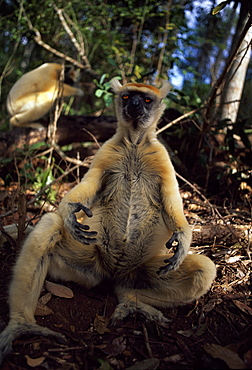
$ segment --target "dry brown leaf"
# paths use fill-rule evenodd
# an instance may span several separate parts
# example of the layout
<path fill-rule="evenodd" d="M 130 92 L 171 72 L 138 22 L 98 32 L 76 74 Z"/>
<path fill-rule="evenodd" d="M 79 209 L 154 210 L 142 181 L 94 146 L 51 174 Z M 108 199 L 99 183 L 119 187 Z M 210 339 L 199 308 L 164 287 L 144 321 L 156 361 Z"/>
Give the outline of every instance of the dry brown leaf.
<path fill-rule="evenodd" d="M 49 292 L 47 293 L 41 297 L 40 297 L 38 302 L 42 305 L 44 305 L 44 306 L 50 301 L 52 296 L 51 292 Z"/>
<path fill-rule="evenodd" d="M 237 300 L 233 300 L 233 303 L 241 310 L 245 313 L 251 315 L 252 315 L 252 308 Z"/>
<path fill-rule="evenodd" d="M 109 355 L 115 356 L 119 354 L 123 353 L 126 348 L 126 337 L 125 339 L 122 335 L 121 337 L 117 337 L 111 342 L 113 343 L 108 343 L 105 348 L 102 349 L 104 353 L 108 354 Z"/>
<path fill-rule="evenodd" d="M 203 305 L 202 310 L 206 313 L 210 312 L 211 311 L 215 308 L 215 306 L 221 303 L 222 303 L 222 299 L 220 298 L 216 298 L 218 299 L 213 299 L 208 302 L 208 303 Z"/>
<path fill-rule="evenodd" d="M 41 349 L 41 343 L 39 342 L 34 342 L 32 343 L 31 343 L 33 350 L 38 351 Z"/>
<path fill-rule="evenodd" d="M 35 312 L 35 316 L 46 316 L 51 314 L 54 313 L 51 309 L 47 306 L 46 305 L 50 300 L 52 296 L 53 295 L 49 292 L 44 295 L 45 296 L 40 297 L 37 303 L 36 309 Z"/>
<path fill-rule="evenodd" d="M 226 259 L 226 263 L 234 263 L 241 260 L 242 256 L 238 255 L 240 256 L 233 256 L 229 257 Z"/>
<path fill-rule="evenodd" d="M 196 330 L 190 329 L 186 329 L 188 330 L 181 330 L 177 331 L 177 333 L 186 337 L 189 337 L 193 335 L 195 331 Z"/>
<path fill-rule="evenodd" d="M 180 362 L 183 358 L 181 354 L 176 354 L 172 355 L 168 357 L 164 358 L 165 363 L 166 362 L 175 363 Z"/>
<path fill-rule="evenodd" d="M 48 306 L 44 305 L 39 302 L 38 302 L 36 307 L 35 314 L 33 315 L 38 316 L 47 316 L 54 313 Z"/>
<path fill-rule="evenodd" d="M 94 327 L 99 334 L 104 334 L 105 332 L 109 332 L 111 331 L 107 328 L 109 324 L 109 322 L 110 320 L 108 318 L 104 316 L 100 316 L 96 314 L 96 316 L 94 320 Z"/>
<path fill-rule="evenodd" d="M 73 298 L 74 295 L 72 290 L 69 288 L 65 286 L 53 283 L 49 281 L 45 281 L 45 285 L 46 289 L 54 295 L 59 297 L 68 298 Z"/>
<path fill-rule="evenodd" d="M 213 356 L 214 358 L 218 358 L 222 360 L 228 365 L 230 369 L 245 369 L 247 368 L 245 364 L 242 359 L 238 356 L 238 354 L 233 351 L 229 349 L 216 344 L 212 344 L 208 343 L 204 345 L 204 347 L 205 351 L 209 354 Z"/>
<path fill-rule="evenodd" d="M 245 297 L 245 298 L 249 296 L 242 294 L 244 293 L 229 293 L 227 294 L 222 295 L 222 299 L 230 300 L 230 299 L 234 300 L 232 299 L 237 299 L 241 298 L 241 299 Z"/>
<path fill-rule="evenodd" d="M 41 365 L 45 359 L 45 357 L 43 356 L 36 358 L 32 358 L 27 355 L 25 355 L 26 360 L 28 365 L 31 367 L 36 367 Z"/>
<path fill-rule="evenodd" d="M 54 322 L 54 327 L 61 328 L 63 327 L 63 324 L 55 324 Z"/>

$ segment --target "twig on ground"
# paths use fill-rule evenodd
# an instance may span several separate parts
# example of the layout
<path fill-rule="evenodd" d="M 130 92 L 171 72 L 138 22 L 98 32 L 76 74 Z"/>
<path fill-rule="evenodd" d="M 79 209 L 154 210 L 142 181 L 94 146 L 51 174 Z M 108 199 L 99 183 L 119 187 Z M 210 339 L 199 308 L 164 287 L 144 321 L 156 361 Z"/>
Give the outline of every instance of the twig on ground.
<path fill-rule="evenodd" d="M 153 358 L 153 354 L 151 349 L 149 341 L 148 332 L 146 327 L 144 323 L 142 321 L 142 326 L 144 338 L 145 344 L 148 354 L 150 358 Z"/>

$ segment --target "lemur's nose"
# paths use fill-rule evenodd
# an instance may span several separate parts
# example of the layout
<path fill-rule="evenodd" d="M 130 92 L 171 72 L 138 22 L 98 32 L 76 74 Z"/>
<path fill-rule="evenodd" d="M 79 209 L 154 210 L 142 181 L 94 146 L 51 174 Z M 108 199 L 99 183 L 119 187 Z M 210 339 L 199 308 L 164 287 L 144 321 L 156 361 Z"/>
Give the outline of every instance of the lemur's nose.
<path fill-rule="evenodd" d="M 136 107 L 140 105 L 140 98 L 138 96 L 134 96 L 132 99 L 132 105 L 136 106 Z"/>

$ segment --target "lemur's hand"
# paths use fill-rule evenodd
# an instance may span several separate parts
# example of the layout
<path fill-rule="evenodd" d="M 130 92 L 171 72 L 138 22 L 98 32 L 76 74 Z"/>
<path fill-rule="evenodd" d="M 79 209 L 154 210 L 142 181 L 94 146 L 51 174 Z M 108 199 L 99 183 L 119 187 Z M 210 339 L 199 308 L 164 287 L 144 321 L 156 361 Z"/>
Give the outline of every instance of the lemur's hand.
<path fill-rule="evenodd" d="M 83 210 L 88 217 L 92 217 L 92 213 L 90 209 L 79 202 L 77 203 L 68 203 L 71 208 L 71 211 L 67 220 L 65 221 L 68 228 L 71 234 L 74 238 L 76 240 L 81 243 L 89 245 L 97 242 L 96 238 L 93 237 L 97 235 L 97 231 L 86 231 L 90 229 L 88 225 L 84 225 L 78 222 L 75 213 L 76 213 Z"/>
<path fill-rule="evenodd" d="M 185 248 L 184 248 L 180 239 L 181 232 L 175 232 L 166 244 L 166 248 L 168 249 L 170 248 L 174 248 L 175 253 L 174 254 L 171 258 L 165 259 L 164 262 L 166 265 L 160 267 L 158 271 L 157 272 L 158 275 L 164 274 L 168 272 L 177 268 L 183 260 L 186 254 Z"/>

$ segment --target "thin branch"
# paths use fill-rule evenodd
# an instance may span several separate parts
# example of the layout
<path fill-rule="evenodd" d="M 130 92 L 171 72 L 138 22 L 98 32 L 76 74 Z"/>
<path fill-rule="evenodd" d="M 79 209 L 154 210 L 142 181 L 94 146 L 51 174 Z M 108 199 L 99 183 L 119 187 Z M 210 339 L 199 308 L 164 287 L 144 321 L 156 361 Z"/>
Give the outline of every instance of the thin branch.
<path fill-rule="evenodd" d="M 202 198 L 211 209 L 215 209 L 214 208 L 212 205 L 204 195 L 198 190 L 196 186 L 195 186 L 179 174 L 176 171 L 176 176 L 181 179 L 181 180 L 187 184 Z M 218 213 L 219 215 L 219 212 Z"/>
<path fill-rule="evenodd" d="M 58 8 L 55 4 L 54 2 L 53 4 L 54 8 L 58 15 L 63 27 L 68 34 L 73 44 L 80 55 L 83 56 L 84 52 L 80 47 L 80 46 L 75 37 L 73 33 L 67 23 L 63 15 L 63 10 Z"/>
<path fill-rule="evenodd" d="M 84 161 L 79 160 L 75 158 L 72 158 L 68 156 L 62 151 L 58 145 L 54 145 L 53 149 L 59 154 L 61 158 L 70 163 L 77 164 L 75 165 L 81 166 L 83 162 Z"/>
<path fill-rule="evenodd" d="M 11 55 L 7 61 L 7 62 L 3 69 L 2 73 L 0 77 L 0 98 L 2 94 L 1 89 L 3 79 L 8 75 L 11 65 L 11 63 L 16 53 L 18 47 L 20 43 L 20 38 L 19 40 L 15 42 L 13 50 L 11 54 Z M 20 4 L 17 26 L 19 26 L 21 18 L 22 18 L 24 10 L 23 5 L 24 0 L 22 0 Z"/>
<path fill-rule="evenodd" d="M 126 84 L 127 82 L 126 71 L 121 57 L 119 51 L 116 47 L 112 47 L 113 51 L 114 51 L 116 60 L 120 70 L 123 82 L 123 84 Z"/>
<path fill-rule="evenodd" d="M 57 86 L 55 92 L 56 93 L 57 93 L 56 101 L 53 118 L 53 122 L 50 122 L 49 126 L 48 127 L 48 135 L 50 142 L 51 146 L 54 146 L 56 143 L 56 139 L 57 123 L 61 113 L 63 106 L 63 88 L 64 74 L 65 66 L 63 62 L 61 69 L 58 81 L 57 82 Z"/>
<path fill-rule="evenodd" d="M 33 26 L 30 20 L 29 20 L 26 15 L 24 18 L 25 18 L 28 24 L 30 30 L 32 30 L 35 34 L 34 39 L 37 44 L 41 46 L 50 52 L 80 68 L 89 70 L 89 67 L 84 65 L 76 60 L 60 52 L 53 48 L 49 45 L 45 43 L 42 39 L 40 32 L 35 28 Z"/>
<path fill-rule="evenodd" d="M 78 42 L 80 46 L 80 48 L 83 52 L 84 56 L 86 54 L 85 50 L 85 46 L 84 37 L 82 33 L 76 25 L 68 15 L 67 13 L 64 13 L 64 16 L 67 21 L 75 30 L 78 36 Z"/>
<path fill-rule="evenodd" d="M 200 110 L 204 108 L 205 107 L 202 107 L 195 109 L 189 112 L 184 114 L 177 118 L 178 119 L 173 120 L 163 127 L 159 129 L 156 133 L 157 135 L 164 131 L 175 124 L 179 123 L 181 121 L 185 118 L 186 118 L 191 115 L 198 112 Z"/>
<path fill-rule="evenodd" d="M 49 143 L 51 147 L 49 153 L 47 168 L 53 169 L 53 152 L 56 145 L 56 139 L 57 123 L 61 113 L 63 106 L 63 87 L 64 75 L 65 65 L 63 62 L 61 69 L 58 81 L 57 80 L 57 85 L 54 93 L 57 94 L 55 102 L 56 102 L 55 107 L 54 105 L 53 120 L 49 122 L 48 129 L 48 135 Z"/>
<path fill-rule="evenodd" d="M 167 2 L 166 21 L 164 35 L 162 43 L 163 45 L 160 52 L 157 68 L 157 72 L 155 82 L 156 82 L 158 78 L 161 74 L 162 65 L 166 47 L 167 46 L 168 34 L 168 28 L 170 21 L 170 10 L 172 2 L 172 0 L 170 0 Z"/>
<path fill-rule="evenodd" d="M 68 34 L 73 44 L 84 62 L 87 68 L 91 69 L 91 66 L 89 62 L 87 57 L 86 57 L 84 48 L 84 44 L 82 41 L 82 47 L 81 47 L 70 28 L 67 23 L 65 17 L 64 19 L 63 11 L 64 10 L 60 9 L 53 3 L 54 8 L 58 15 L 63 27 Z"/>
<path fill-rule="evenodd" d="M 153 358 L 153 354 L 151 349 L 149 340 L 148 333 L 147 329 L 144 323 L 142 321 L 142 325 L 144 340 L 145 344 L 148 354 L 150 358 Z"/>
<path fill-rule="evenodd" d="M 206 205 L 210 207 L 213 213 L 213 216 L 215 213 L 218 217 L 218 218 L 222 220 L 225 225 L 229 230 L 231 234 L 235 237 L 236 241 L 242 243 L 239 239 L 239 238 L 230 226 L 232 226 L 231 225 L 227 223 L 226 219 L 221 215 L 217 208 L 213 206 L 205 196 L 191 183 L 183 177 L 176 172 L 175 172 L 177 177 L 179 178 L 191 187 L 195 192 L 201 196 L 206 203 Z"/>
<path fill-rule="evenodd" d="M 38 30 L 34 28 L 33 30 L 36 34 L 36 36 L 34 38 L 35 41 L 41 46 L 52 53 L 65 60 L 82 69 L 87 69 L 89 68 L 76 60 L 58 51 L 50 46 L 44 42 L 43 42 L 40 34 Z"/>
<path fill-rule="evenodd" d="M 130 59 L 129 68 L 127 73 L 128 75 L 132 74 L 133 69 L 134 65 L 136 51 L 138 43 L 137 30 L 137 26 L 134 26 L 133 33 L 133 41 L 130 55 Z"/>
<path fill-rule="evenodd" d="M 133 34 L 133 40 L 131 52 L 130 57 L 130 66 L 128 71 L 128 75 L 130 75 L 132 73 L 135 63 L 135 59 L 137 48 L 138 44 L 139 45 L 143 29 L 146 13 L 146 1 L 143 10 L 143 12 L 140 23 L 139 30 L 137 30 L 137 26 L 134 27 Z"/>
<path fill-rule="evenodd" d="M 86 128 L 82 128 L 83 132 L 84 131 L 92 137 L 98 148 L 102 147 L 101 146 L 94 135 L 88 130 Z"/>

